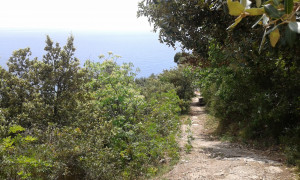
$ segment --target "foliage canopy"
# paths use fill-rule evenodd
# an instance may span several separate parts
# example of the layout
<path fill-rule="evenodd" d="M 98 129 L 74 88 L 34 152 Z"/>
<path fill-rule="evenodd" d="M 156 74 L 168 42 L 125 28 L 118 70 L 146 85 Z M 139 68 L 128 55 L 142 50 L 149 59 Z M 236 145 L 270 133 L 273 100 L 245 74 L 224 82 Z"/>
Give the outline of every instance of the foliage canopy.
<path fill-rule="evenodd" d="M 159 32 L 161 42 L 174 46 L 177 41 L 182 45 L 183 49 L 188 49 L 190 53 L 185 52 L 177 53 L 173 60 L 179 64 L 188 64 L 192 66 L 195 78 L 195 86 L 200 88 L 210 113 L 219 118 L 220 124 L 218 131 L 222 134 L 229 134 L 239 140 L 256 140 L 267 145 L 280 144 L 284 149 L 288 162 L 294 164 L 298 163 L 299 167 L 300 151 L 299 111 L 300 95 L 299 78 L 300 72 L 299 9 L 300 5 L 298 0 L 286 0 L 282 1 L 276 0 L 264 1 L 258 0 L 254 1 L 242 0 L 238 1 L 226 0 L 219 1 L 215 0 L 204 1 L 200 0 L 144 0 L 139 3 L 138 16 L 146 16 L 149 22 L 154 25 L 154 30 Z M 268 35 L 271 41 L 265 41 Z"/>
<path fill-rule="evenodd" d="M 74 57 L 75 48 L 73 44 L 74 37 L 69 37 L 66 45 L 62 49 L 58 43 L 54 44 L 52 40 L 47 36 L 45 49 L 46 53 L 41 61 L 36 58 L 30 59 L 30 48 L 21 49 L 14 52 L 12 56 L 8 61 L 8 71 L 0 67 L 0 179 L 134 179 L 150 176 L 157 172 L 160 160 L 167 158 L 174 159 L 178 158 L 178 149 L 175 139 L 180 124 L 178 115 L 181 110 L 178 104 L 180 100 L 175 90 L 169 89 L 150 91 L 148 86 L 143 88 L 149 94 L 143 95 L 142 88 L 135 83 L 135 75 L 132 64 L 117 65 L 116 61 L 118 57 L 110 53 L 108 58 L 102 57 L 102 62 L 86 61 L 84 67 L 79 67 L 79 60 Z M 167 82 L 156 82 L 160 85 L 173 86 Z"/>

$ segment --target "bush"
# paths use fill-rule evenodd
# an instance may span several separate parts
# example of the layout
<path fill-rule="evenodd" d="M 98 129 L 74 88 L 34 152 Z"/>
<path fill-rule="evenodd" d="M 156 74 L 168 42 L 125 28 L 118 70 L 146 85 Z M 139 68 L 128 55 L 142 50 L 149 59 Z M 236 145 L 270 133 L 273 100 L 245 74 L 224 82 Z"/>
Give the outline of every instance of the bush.
<path fill-rule="evenodd" d="M 267 54 L 257 56 L 256 52 L 250 52 L 239 62 L 235 59 L 230 59 L 229 52 L 220 49 L 216 42 L 212 42 L 210 49 L 210 59 L 212 66 L 208 68 L 199 69 L 196 75 L 199 79 L 196 84 L 200 87 L 202 94 L 206 100 L 209 112 L 220 119 L 219 131 L 223 134 L 228 133 L 241 139 L 249 139 L 263 141 L 265 145 L 282 144 L 288 153 L 288 159 L 295 164 L 299 158 L 299 122 L 300 117 L 299 108 L 300 103 L 299 98 L 300 81 L 299 80 L 299 63 L 288 56 L 285 57 L 283 52 L 271 52 Z M 217 62 L 227 61 L 228 65 Z"/>
<path fill-rule="evenodd" d="M 180 111 L 179 102 L 180 102 L 173 85 L 169 84 L 163 88 L 154 90 L 149 84 L 142 89 L 134 82 L 135 74 L 132 70 L 133 64 L 118 65 L 115 61 L 117 57 L 110 53 L 109 58 L 105 59 L 102 63 L 87 61 L 83 69 L 78 66 L 76 58 L 71 57 L 74 50 L 71 38 L 62 51 L 57 44 L 54 48 L 51 41 L 48 37 L 46 49 L 50 54 L 45 55 L 45 61 L 29 60 L 30 49 L 20 50 L 10 59 L 9 72 L 0 68 L 1 82 L 0 80 L 0 179 L 7 179 L 137 179 L 155 174 L 160 160 L 167 157 L 178 158 L 178 149 L 175 138 L 180 126 L 178 115 Z M 65 52 L 71 52 L 70 56 L 66 56 Z M 26 66 L 26 68 L 15 68 L 19 66 Z M 70 67 L 59 68 L 62 65 Z M 154 85 L 159 80 L 153 80 Z M 50 56 L 51 53 L 58 56 Z M 143 96 L 144 90 L 147 94 Z M 159 83 L 163 87 L 163 83 Z"/>
<path fill-rule="evenodd" d="M 169 83 L 175 86 L 176 92 L 180 99 L 180 101 L 181 113 L 185 113 L 189 112 L 190 105 L 191 99 L 194 95 L 193 78 L 191 71 L 191 68 L 187 66 L 180 66 L 175 69 L 168 70 L 164 70 L 160 75 L 158 75 L 159 80 L 164 83 Z"/>

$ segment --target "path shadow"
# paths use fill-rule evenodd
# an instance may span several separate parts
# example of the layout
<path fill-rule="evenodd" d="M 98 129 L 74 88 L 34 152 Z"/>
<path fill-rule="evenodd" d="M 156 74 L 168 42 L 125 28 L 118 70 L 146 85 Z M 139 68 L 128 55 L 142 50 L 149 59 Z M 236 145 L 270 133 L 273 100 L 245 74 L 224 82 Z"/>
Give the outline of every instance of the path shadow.
<path fill-rule="evenodd" d="M 196 107 L 200 106 L 199 103 L 200 102 L 191 102 L 191 106 Z"/>
<path fill-rule="evenodd" d="M 189 113 L 189 114 L 193 116 L 197 116 L 202 115 L 207 113 L 203 110 L 194 110 Z"/>
<path fill-rule="evenodd" d="M 197 101 L 190 102 L 192 103 L 190 105 L 193 107 L 204 107 L 206 104 L 203 99 L 204 98 L 197 98 Z"/>
<path fill-rule="evenodd" d="M 206 142 L 203 146 L 199 147 L 199 152 L 202 153 L 206 154 L 209 158 L 221 160 L 232 160 L 232 161 L 236 160 L 253 161 L 261 163 L 265 163 L 275 165 L 279 165 L 282 161 L 282 159 L 267 157 L 269 156 L 263 155 L 265 153 L 262 151 L 252 149 L 248 149 L 233 143 L 217 141 L 215 139 L 208 135 L 201 134 L 199 138 Z"/>
<path fill-rule="evenodd" d="M 215 136 L 210 133 L 198 132 L 195 141 L 200 140 L 200 145 L 199 149 L 200 153 L 205 153 L 209 158 L 228 160 L 234 160 L 241 159 L 249 161 L 254 161 L 263 163 L 280 164 L 283 158 L 279 156 L 273 156 L 269 154 L 274 152 L 268 152 L 256 149 L 249 149 L 249 147 L 245 147 L 237 143 L 223 142 L 218 140 Z M 191 104 L 191 108 L 190 115 L 195 116 L 204 115 L 202 114 L 207 114 L 204 107 L 200 105 L 198 96 L 197 99 L 193 99 L 193 101 Z"/>

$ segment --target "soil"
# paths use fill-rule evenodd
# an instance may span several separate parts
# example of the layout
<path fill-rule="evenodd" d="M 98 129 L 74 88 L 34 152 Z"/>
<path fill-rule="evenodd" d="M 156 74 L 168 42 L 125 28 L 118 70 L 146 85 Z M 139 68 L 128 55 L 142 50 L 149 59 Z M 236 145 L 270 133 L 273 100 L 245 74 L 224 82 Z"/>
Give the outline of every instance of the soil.
<path fill-rule="evenodd" d="M 267 152 L 260 150 L 256 150 L 228 142 L 217 140 L 209 133 L 210 129 L 206 129 L 205 123 L 208 121 L 208 116 L 205 111 L 205 107 L 198 105 L 198 100 L 200 93 L 197 97 L 193 98 L 193 102 L 191 106 L 191 111 L 189 117 L 191 121 L 188 123 L 183 123 L 181 137 L 178 139 L 181 150 L 181 157 L 178 164 L 175 165 L 172 170 L 156 179 L 185 180 L 191 180 L 195 179 L 204 180 L 218 180 L 216 179 L 231 180 L 296 180 L 297 176 L 293 169 L 283 164 L 281 158 L 273 155 L 273 153 Z"/>

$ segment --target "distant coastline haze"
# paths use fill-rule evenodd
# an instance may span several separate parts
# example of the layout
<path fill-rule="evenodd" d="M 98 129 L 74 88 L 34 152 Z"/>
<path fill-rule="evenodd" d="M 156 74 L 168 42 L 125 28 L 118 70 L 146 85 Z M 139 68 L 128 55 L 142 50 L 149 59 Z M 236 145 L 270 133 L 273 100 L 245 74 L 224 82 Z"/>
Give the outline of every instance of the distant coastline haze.
<path fill-rule="evenodd" d="M 109 32 L 150 32 L 152 28 L 150 26 L 146 18 L 137 18 L 138 2 L 141 0 L 132 0 L 128 1 L 118 0 L 109 1 L 105 0 L 87 0 L 83 1 L 73 0 L 54 0 L 50 1 L 34 0 L 9 0 L 9 1 L 0 1 L 0 29 L 31 29 L 75 31 L 86 31 Z"/>
<path fill-rule="evenodd" d="M 7 68 L 6 64 L 9 58 L 12 54 L 14 50 L 30 47 L 32 52 L 31 60 L 36 57 L 41 60 L 43 55 L 45 53 L 44 49 L 45 45 L 46 35 L 49 35 L 54 42 L 58 42 L 62 46 L 64 46 L 70 34 L 74 36 L 74 44 L 76 48 L 75 55 L 80 61 L 82 66 L 87 59 L 97 62 L 100 61 L 98 57 L 100 55 L 108 56 L 107 52 L 112 52 L 116 55 L 120 55 L 122 57 L 116 61 L 120 64 L 123 62 L 132 62 L 136 68 L 141 69 L 137 77 L 147 77 L 153 73 L 156 74 L 161 73 L 164 69 L 168 69 L 176 66 L 173 60 L 175 53 L 180 49 L 174 50 L 173 48 L 159 42 L 158 39 L 158 34 L 150 32 L 148 33 L 122 33 L 84 32 L 76 31 L 72 32 L 62 31 L 47 31 L 17 30 L 13 31 L 7 30 L 0 30 L 0 65 Z"/>
<path fill-rule="evenodd" d="M 30 47 L 32 52 L 32 58 L 37 57 L 41 60 L 44 51 L 46 35 L 50 36 L 54 42 L 59 42 L 61 46 L 65 45 L 68 36 L 73 35 L 75 39 L 74 43 L 76 48 L 75 56 L 81 61 L 81 66 L 87 58 L 97 62 L 100 54 L 107 55 L 108 50 L 122 57 L 117 62 L 132 62 L 136 68 L 140 68 L 139 77 L 146 77 L 153 73 L 160 73 L 164 69 L 168 69 L 177 65 L 172 61 L 176 51 L 172 48 L 160 43 L 158 39 L 158 34 L 153 32 L 152 28 L 146 18 L 137 18 L 138 2 L 142 0 L 132 0 L 128 1 L 118 0 L 111 1 L 103 0 L 88 0 L 84 1 L 70 0 L 54 0 L 50 1 L 32 0 L 10 0 L 10 1 L 0 1 L 0 65 L 6 68 L 6 63 L 13 51 L 23 48 Z"/>

